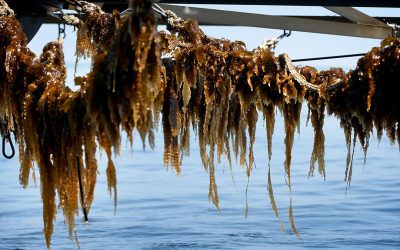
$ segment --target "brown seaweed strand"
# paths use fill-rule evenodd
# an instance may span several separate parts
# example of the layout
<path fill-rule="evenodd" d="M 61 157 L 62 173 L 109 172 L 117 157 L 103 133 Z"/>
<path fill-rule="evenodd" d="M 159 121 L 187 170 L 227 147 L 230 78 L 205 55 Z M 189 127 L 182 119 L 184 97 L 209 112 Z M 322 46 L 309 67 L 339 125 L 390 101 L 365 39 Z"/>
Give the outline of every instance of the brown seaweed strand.
<path fill-rule="evenodd" d="M 325 109 L 323 103 L 317 108 L 320 110 L 311 109 L 311 122 L 314 129 L 314 141 L 313 150 L 311 155 L 310 166 L 309 176 L 313 175 L 315 167 L 315 163 L 318 162 L 318 170 L 321 175 L 326 179 L 324 153 L 325 155 L 325 138 L 323 130 L 324 120 L 324 111 Z"/>
<path fill-rule="evenodd" d="M 98 167 L 96 157 L 96 152 L 97 146 L 95 142 L 95 136 L 93 128 L 87 124 L 84 129 L 83 133 L 85 162 L 85 168 L 83 176 L 85 185 L 84 188 L 87 213 L 89 213 L 94 197 L 95 186 L 96 184 Z"/>
<path fill-rule="evenodd" d="M 351 159 L 351 145 L 352 137 L 351 139 L 352 133 L 352 128 L 342 120 L 342 123 L 341 121 L 344 130 L 346 146 L 347 150 L 346 163 L 345 176 L 344 180 L 347 184 L 348 182 L 348 176 Z"/>
<path fill-rule="evenodd" d="M 39 162 L 38 165 L 42 165 L 47 167 L 39 167 L 39 169 L 41 180 L 41 188 L 43 207 L 43 216 L 44 226 L 43 231 L 45 236 L 47 249 L 50 249 L 51 236 L 53 232 L 54 227 L 53 222 L 55 219 L 56 215 L 55 192 L 55 183 L 54 176 L 51 172 L 51 167 L 52 167 L 50 162 Z"/>
<path fill-rule="evenodd" d="M 268 161 L 270 162 L 272 155 L 272 142 L 274 130 L 275 122 L 275 107 L 271 104 L 272 105 L 264 106 L 263 111 L 264 116 L 266 121 L 267 139 L 268 149 Z"/>
<path fill-rule="evenodd" d="M 108 160 L 106 172 L 107 178 L 107 186 L 110 197 L 114 197 L 114 213 L 116 213 L 117 201 L 117 186 L 116 171 L 115 166 L 112 160 L 112 158 L 111 145 L 107 138 L 106 139 L 104 135 L 103 136 L 100 140 L 100 145 L 104 148 L 107 155 Z"/>
<path fill-rule="evenodd" d="M 110 197 L 113 193 L 114 201 L 114 213 L 116 213 L 117 201 L 117 186 L 116 171 L 115 166 L 112 160 L 111 159 L 111 154 L 107 157 L 109 157 L 106 172 L 107 176 L 108 190 L 110 194 Z"/>
<path fill-rule="evenodd" d="M 289 215 L 289 218 L 292 230 L 299 239 L 302 239 L 295 225 L 294 220 L 293 214 L 292 201 L 292 197 L 290 197 Z"/>
<path fill-rule="evenodd" d="M 164 138 L 164 147 L 163 160 L 164 166 L 168 166 L 171 165 L 170 157 L 171 153 L 170 151 L 171 147 L 172 133 L 171 125 L 169 120 L 170 114 L 170 105 L 171 85 L 173 85 L 173 81 L 175 81 L 174 76 L 171 72 L 171 70 L 167 69 L 166 72 L 167 72 L 165 76 L 165 88 L 163 100 L 169 100 L 163 102 L 162 113 L 162 122 Z M 164 65 L 166 67 L 164 68 L 173 67 L 175 66 L 171 63 L 166 62 Z"/>
<path fill-rule="evenodd" d="M 285 132 L 285 137 L 284 141 L 285 145 L 285 156 L 284 167 L 287 179 L 287 183 L 290 190 L 291 190 L 291 178 L 290 174 L 291 160 L 292 156 L 291 154 L 294 141 L 294 136 L 295 128 L 298 126 L 301 109 L 301 102 L 292 102 L 290 103 L 284 103 L 282 111 L 284 116 Z"/>
<path fill-rule="evenodd" d="M 301 109 L 301 102 L 292 102 L 287 104 L 284 102 L 282 111 L 284 115 L 285 131 L 285 138 L 284 142 L 286 147 L 285 152 L 286 157 L 284 163 L 285 170 L 287 178 L 287 182 L 289 189 L 290 195 L 289 218 L 293 232 L 295 233 L 297 237 L 301 238 L 295 226 L 292 211 L 292 201 L 291 178 L 290 172 L 291 162 L 291 156 L 292 148 L 294 141 L 294 134 L 296 126 L 298 126 Z"/>
<path fill-rule="evenodd" d="M 262 109 L 265 121 L 266 121 L 267 140 L 268 148 L 268 170 L 267 185 L 267 189 L 271 206 L 275 214 L 275 215 L 278 219 L 280 224 L 280 229 L 282 233 L 284 230 L 284 226 L 279 214 L 274 195 L 273 187 L 271 177 L 271 166 L 270 164 L 272 156 L 272 140 L 274 131 L 275 121 L 275 109 L 274 105 L 270 104 L 271 105 L 263 105 L 263 109 Z"/>
<path fill-rule="evenodd" d="M 84 220 L 85 223 L 88 223 L 88 217 L 87 208 L 86 204 L 85 197 L 84 187 L 82 183 L 83 182 L 82 177 L 83 167 L 82 166 L 81 160 L 79 157 L 79 155 L 77 155 L 77 166 L 79 186 L 79 193 L 82 210 L 83 210 Z"/>
<path fill-rule="evenodd" d="M 354 157 L 355 147 L 357 140 L 356 136 L 356 132 L 354 132 L 353 139 L 352 152 L 351 156 L 350 165 L 347 172 L 347 183 L 346 192 L 350 187 L 352 177 L 353 161 Z"/>
<path fill-rule="evenodd" d="M 276 203 L 274 196 L 273 186 L 272 184 L 270 166 L 270 162 L 268 162 L 268 177 L 267 188 L 269 196 L 270 203 L 275 215 L 279 221 L 280 225 L 280 229 L 283 234 L 284 228 L 284 226 L 282 221 L 279 215 L 278 209 Z"/>
<path fill-rule="evenodd" d="M 176 80 L 173 74 L 171 74 L 171 71 L 166 71 L 168 72 L 166 76 L 167 78 L 166 87 L 164 93 L 164 103 L 162 112 L 163 114 L 162 119 L 163 123 L 164 139 L 164 166 L 172 166 L 178 175 L 181 171 L 181 162 L 179 154 L 178 135 L 179 135 L 178 120 L 178 110 L 179 108 L 178 97 L 175 92 Z M 171 64 L 165 64 L 165 67 L 175 67 Z"/>
<path fill-rule="evenodd" d="M 181 163 L 179 151 L 178 135 L 180 128 L 179 120 L 180 122 L 179 115 L 180 117 L 178 98 L 176 94 L 175 93 L 174 88 L 169 89 L 171 92 L 169 102 L 169 110 L 168 121 L 170 125 L 170 129 L 169 133 L 171 133 L 171 139 L 169 149 L 170 153 L 169 154 L 169 165 L 173 166 L 178 175 L 181 171 Z"/>
<path fill-rule="evenodd" d="M 253 166 L 254 162 L 254 158 L 253 147 L 255 140 L 256 128 L 256 124 L 258 117 L 257 111 L 255 105 L 251 105 L 248 111 L 246 116 L 246 120 L 248 127 L 248 132 L 250 140 L 249 153 L 248 157 L 249 161 L 246 168 L 247 181 L 246 190 L 246 200 L 245 215 L 247 219 L 248 211 L 248 191 L 250 180 L 250 176 Z"/>

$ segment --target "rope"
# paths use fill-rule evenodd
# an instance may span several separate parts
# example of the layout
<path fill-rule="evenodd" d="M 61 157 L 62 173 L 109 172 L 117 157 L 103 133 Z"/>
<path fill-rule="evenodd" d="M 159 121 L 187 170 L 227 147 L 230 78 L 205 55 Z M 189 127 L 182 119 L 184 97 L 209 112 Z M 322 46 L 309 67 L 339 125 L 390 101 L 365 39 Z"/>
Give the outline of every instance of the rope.
<path fill-rule="evenodd" d="M 168 17 L 167 14 L 166 14 L 164 9 L 159 6 L 159 5 L 154 3 L 152 7 L 153 11 L 154 11 L 160 15 L 164 21 L 166 21 Z"/>
<path fill-rule="evenodd" d="M 270 50 L 274 50 L 277 46 L 280 41 L 284 38 L 289 37 L 291 35 L 291 31 L 287 32 L 288 31 L 284 30 L 284 33 L 279 36 L 278 37 L 266 40 L 259 46 L 259 48 L 264 49 L 266 48 Z"/>
<path fill-rule="evenodd" d="M 0 0 L 0 16 L 9 16 L 14 15 L 14 11 L 10 8 L 9 7 L 6 1 L 2 0 Z"/>
<path fill-rule="evenodd" d="M 295 66 L 291 63 L 293 62 L 287 54 L 280 54 L 279 57 L 280 62 L 292 76 L 294 80 L 298 82 L 298 83 L 306 88 L 319 93 L 320 93 L 323 87 L 325 90 L 332 91 L 342 86 L 343 80 L 344 79 L 339 78 L 335 79 L 333 83 L 328 86 L 316 85 L 313 84 L 306 81 L 303 75 L 302 75 L 297 71 Z"/>

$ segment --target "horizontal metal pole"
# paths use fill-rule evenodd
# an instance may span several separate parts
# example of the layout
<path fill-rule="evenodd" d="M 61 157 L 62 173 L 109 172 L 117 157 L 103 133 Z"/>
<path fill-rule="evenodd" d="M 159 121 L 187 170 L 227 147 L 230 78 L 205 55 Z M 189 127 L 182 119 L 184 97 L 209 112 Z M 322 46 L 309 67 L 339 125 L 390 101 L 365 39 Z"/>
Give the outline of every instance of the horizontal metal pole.
<path fill-rule="evenodd" d="M 400 8 L 400 1 L 398 0 L 336 0 L 284 0 L 286 1 L 278 0 L 154 0 L 153 2 L 167 3 L 186 4 L 212 4 L 235 5 L 274 5 L 297 6 L 332 6 L 355 7 L 391 7 Z M 89 2 L 97 2 L 113 4 L 120 4 L 127 3 L 127 0 L 89 0 Z"/>
<path fill-rule="evenodd" d="M 171 10 L 179 16 L 183 18 L 191 18 L 197 20 L 202 23 L 221 25 L 229 25 L 253 27 L 276 29 L 281 29 L 297 31 L 347 36 L 381 39 L 385 38 L 393 33 L 392 28 L 388 26 L 384 27 L 349 23 L 343 23 L 328 21 L 323 21 L 293 17 L 277 16 L 229 11 L 190 7 L 160 4 L 162 8 Z"/>
<path fill-rule="evenodd" d="M 349 22 L 348 19 L 341 16 L 300 16 L 290 15 L 286 17 L 290 17 L 301 18 L 307 19 L 320 20 L 327 21 L 340 22 L 347 23 Z M 371 18 L 374 18 L 385 23 L 396 24 L 400 25 L 400 17 L 391 17 L 385 16 L 387 17 L 381 16 L 375 16 Z"/>
<path fill-rule="evenodd" d="M 300 19 L 308 19 L 313 20 L 337 22 L 348 23 L 348 21 L 346 18 L 338 16 L 283 16 L 279 15 L 275 17 L 288 17 Z M 400 24 L 400 17 L 373 17 L 375 18 L 382 21 L 390 23 L 395 23 Z M 55 24 L 60 22 L 60 18 L 53 17 L 57 15 L 52 14 L 54 16 L 48 15 L 45 20 L 44 23 L 49 24 Z M 234 25 L 223 24 L 225 25 L 208 23 L 199 20 L 199 24 L 202 25 L 223 26 L 232 26 Z M 164 24 L 164 22 L 160 17 L 159 20 L 159 24 Z M 79 16 L 78 14 L 70 14 L 72 15 Z"/>
<path fill-rule="evenodd" d="M 278 0 L 161 0 L 160 3 L 168 3 L 191 4 L 229 4 L 252 5 L 275 5 L 298 6 L 332 6 L 355 7 L 400 7 L 400 1 L 396 0 L 339 0 L 284 0 L 286 1 Z"/>

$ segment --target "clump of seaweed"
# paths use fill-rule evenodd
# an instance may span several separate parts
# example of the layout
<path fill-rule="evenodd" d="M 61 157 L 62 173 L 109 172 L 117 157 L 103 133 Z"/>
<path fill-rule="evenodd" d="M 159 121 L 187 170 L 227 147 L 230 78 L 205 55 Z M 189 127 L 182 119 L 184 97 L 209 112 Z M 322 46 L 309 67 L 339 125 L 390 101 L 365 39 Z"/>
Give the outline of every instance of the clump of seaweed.
<path fill-rule="evenodd" d="M 78 1 L 78 5 L 76 7 L 78 11 L 86 16 L 86 19 L 76 24 L 78 26 L 76 50 L 76 54 L 78 58 L 84 57 L 85 58 L 92 57 L 100 53 L 107 51 L 115 34 L 121 25 L 121 17 L 118 11 L 116 10 L 112 13 L 106 13 L 96 4 L 84 1 Z"/>
<path fill-rule="evenodd" d="M 132 14 L 122 17 L 117 11 L 110 15 L 91 3 L 80 1 L 79 7 L 87 16 L 86 21 L 78 22 L 79 34 L 77 45 L 77 56 L 89 56 L 93 58 L 92 71 L 86 76 L 75 79 L 82 88 L 74 92 L 65 85 L 66 75 L 61 41 L 47 43 L 39 59 L 29 50 L 22 28 L 9 8 L 0 0 L 0 114 L 0 122 L 6 123 L 6 130 L 13 132 L 19 145 L 21 184 L 26 187 L 34 162 L 39 167 L 43 209 L 44 231 L 47 247 L 49 247 L 57 208 L 55 196 L 59 196 L 58 206 L 62 209 L 68 223 L 71 238 L 79 205 L 79 195 L 83 196 L 80 206 L 89 210 L 93 200 L 97 174 L 97 161 L 95 155 L 97 147 L 105 151 L 108 157 L 107 175 L 109 192 L 117 203 L 117 189 L 116 169 L 112 160 L 113 154 L 118 154 L 121 141 L 121 131 L 125 131 L 132 144 L 133 131 L 137 129 L 145 148 L 147 139 L 150 147 L 154 147 L 154 131 L 161 117 L 164 136 L 164 165 L 173 167 L 178 175 L 182 169 L 182 158 L 190 153 L 190 129 L 198 135 L 202 164 L 209 173 L 209 199 L 219 208 L 218 188 L 215 176 L 216 166 L 225 155 L 232 169 L 232 153 L 249 178 L 255 164 L 253 150 L 259 113 L 263 114 L 267 129 L 268 191 L 272 208 L 280 219 L 272 188 L 270 163 L 276 111 L 283 113 L 285 134 L 285 160 L 283 165 L 289 190 L 291 195 L 291 175 L 292 151 L 295 131 L 299 131 L 301 107 L 304 101 L 308 104 L 311 123 L 314 129 L 314 143 L 310 161 L 309 176 L 313 175 L 317 163 L 319 172 L 325 179 L 325 138 L 323 130 L 325 111 L 338 117 L 345 134 L 347 149 L 345 180 L 350 186 L 354 148 L 358 137 L 366 157 L 370 137 L 375 126 L 379 140 L 384 130 L 392 143 L 400 143 L 400 117 L 397 80 L 400 76 L 400 39 L 393 40 L 383 48 L 375 48 L 359 60 L 357 68 L 347 73 L 338 68 L 320 72 L 310 67 L 295 67 L 285 53 L 276 57 L 272 51 L 261 47 L 249 52 L 242 42 L 208 37 L 194 20 L 183 20 L 167 10 L 167 28 L 171 33 L 157 32 L 155 18 L 148 1 L 130 0 Z M 299 236 L 294 224 L 292 202 L 290 198 L 289 217 L 293 232 Z M 81 180 L 84 195 L 78 192 Z M 246 214 L 248 209 L 246 188 Z"/>
<path fill-rule="evenodd" d="M 399 123 L 400 119 L 399 102 L 397 95 L 400 88 L 396 81 L 400 75 L 400 65 L 398 61 L 400 57 L 400 40 L 398 39 L 391 42 L 391 44 L 382 48 L 374 48 L 363 57 L 359 59 L 356 70 L 347 73 L 346 78 L 341 89 L 330 94 L 327 100 L 327 106 L 328 114 L 333 114 L 341 120 L 341 125 L 344 129 L 346 137 L 346 142 L 348 150 L 346 168 L 346 175 L 345 179 L 350 185 L 351 177 L 353 152 L 357 137 L 364 151 L 365 158 L 366 156 L 369 144 L 369 139 L 372 134 L 373 128 L 375 127 L 378 140 L 382 137 L 383 131 L 386 131 L 387 136 L 391 143 L 399 142 Z"/>
<path fill-rule="evenodd" d="M 1 80 L 0 117 L 7 122 L 7 129 L 14 133 L 19 144 L 21 167 L 20 183 L 26 188 L 30 170 L 35 162 L 39 168 L 43 209 L 44 231 L 47 246 L 49 249 L 56 211 L 56 192 L 60 199 L 58 205 L 63 211 L 68 223 L 71 239 L 74 226 L 74 219 L 78 212 L 79 200 L 79 178 L 82 178 L 84 199 L 81 206 L 89 210 L 93 199 L 97 174 L 96 149 L 96 139 L 109 157 L 107 172 L 109 191 L 113 190 L 116 203 L 116 174 L 114 165 L 111 159 L 111 149 L 118 151 L 120 140 L 119 130 L 120 126 L 128 132 L 132 141 L 132 131 L 135 127 L 143 138 L 148 134 L 153 125 L 151 108 L 158 94 L 160 74 L 160 58 L 156 41 L 155 23 L 150 4 L 140 1 L 131 1 L 132 8 L 136 10 L 129 18 L 125 18 L 123 26 L 115 36 L 107 51 L 105 43 L 98 47 L 93 73 L 86 78 L 80 79 L 82 86 L 79 91 L 73 91 L 65 85 L 66 75 L 61 41 L 49 43 L 44 47 L 42 55 L 38 58 L 28 49 L 26 39 L 20 24 L 12 14 L 0 16 L 0 59 L 3 63 L 1 69 Z M 108 31 L 93 35 L 93 39 L 102 39 L 114 33 Z M 95 20 L 91 30 L 103 30 L 103 26 L 98 27 Z M 108 77 L 104 77 L 99 72 L 106 72 Z M 115 56 L 116 52 L 126 57 Z M 154 138 L 149 136 L 152 146 Z"/>
<path fill-rule="evenodd" d="M 119 30 L 107 52 L 98 54 L 95 58 L 92 72 L 88 75 L 85 83 L 82 87 L 85 97 L 88 118 L 91 124 L 96 124 L 96 133 L 101 147 L 105 149 L 109 159 L 107 171 L 109 190 L 114 190 L 114 196 L 116 200 L 116 183 L 115 168 L 111 157 L 113 148 L 118 154 L 120 143 L 120 128 L 127 132 L 131 144 L 133 139 L 132 133 L 133 129 L 137 129 L 144 144 L 147 135 L 152 148 L 154 144 L 153 126 L 154 128 L 153 115 L 154 103 L 160 94 L 160 57 L 157 43 L 156 27 L 154 17 L 151 11 L 151 4 L 135 0 L 131 4 L 134 11 L 132 15 L 124 19 Z M 160 112 L 160 110 L 155 110 L 154 112 Z"/>
<path fill-rule="evenodd" d="M 345 180 L 350 185 L 352 162 L 357 135 L 366 156 L 370 134 L 375 124 L 379 137 L 383 128 L 388 132 L 389 139 L 394 142 L 398 133 L 398 117 L 390 114 L 396 111 L 397 103 L 393 100 L 391 112 L 386 109 L 378 119 L 376 107 L 386 107 L 383 103 L 377 104 L 375 100 L 381 95 L 394 95 L 388 92 L 382 94 L 383 86 L 388 86 L 381 79 L 389 80 L 388 75 L 394 79 L 398 76 L 398 39 L 384 49 L 375 48 L 358 62 L 358 68 L 353 72 L 345 73 L 340 67 L 319 72 L 315 69 L 308 67 L 295 68 L 287 55 L 283 54 L 276 58 L 269 49 L 259 48 L 251 52 L 246 50 L 242 43 L 212 38 L 204 34 L 194 20 L 182 20 L 167 11 L 168 19 L 167 27 L 172 34 L 162 34 L 162 51 L 167 55 L 173 54 L 173 60 L 164 59 L 171 85 L 175 84 L 174 90 L 181 90 L 182 95 L 178 93 L 180 108 L 184 114 L 200 101 L 202 105 L 198 108 L 193 109 L 194 128 L 198 129 L 200 152 L 204 166 L 210 173 L 210 182 L 209 197 L 218 208 L 218 197 L 214 173 L 214 153 L 218 152 L 218 160 L 223 153 L 230 159 L 230 144 L 241 165 L 246 166 L 248 177 L 252 169 L 253 159 L 252 146 L 254 142 L 255 126 L 257 119 L 257 110 L 263 112 L 267 123 L 268 159 L 272 154 L 272 138 L 274 119 L 274 110 L 279 110 L 283 113 L 285 125 L 285 138 L 284 142 L 286 146 L 284 167 L 289 188 L 291 189 L 290 175 L 291 155 L 295 130 L 299 128 L 301 105 L 304 100 L 308 101 L 311 122 L 314 129 L 314 144 L 310 162 L 309 176 L 313 175 L 316 162 L 318 166 L 318 171 L 325 179 L 325 137 L 323 131 L 325 109 L 331 114 L 335 114 L 340 120 L 345 132 L 348 151 Z M 268 185 L 272 206 L 278 215 L 271 185 Z M 292 208 L 290 208 L 290 218 L 293 231 L 298 234 L 293 222 Z M 381 65 L 384 61 L 387 68 L 381 71 Z M 182 127 L 185 137 L 189 129 Z M 184 120 L 193 115 L 184 115 Z"/>

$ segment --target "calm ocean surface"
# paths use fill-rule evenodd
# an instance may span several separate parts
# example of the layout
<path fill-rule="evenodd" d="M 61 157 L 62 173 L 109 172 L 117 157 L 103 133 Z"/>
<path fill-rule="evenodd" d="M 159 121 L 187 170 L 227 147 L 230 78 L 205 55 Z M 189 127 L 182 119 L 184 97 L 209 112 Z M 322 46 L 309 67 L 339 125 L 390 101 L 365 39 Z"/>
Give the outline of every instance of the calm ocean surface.
<path fill-rule="evenodd" d="M 347 249 L 400 249 L 400 154 L 397 145 L 391 146 L 385 138 L 379 143 L 372 138 L 367 158 L 367 164 L 363 168 L 363 152 L 356 146 L 351 187 L 347 194 L 344 179 L 346 153 L 343 133 L 334 117 L 327 118 L 325 127 L 327 177 L 325 182 L 318 174 L 308 179 L 309 160 L 313 141 L 313 130 L 305 125 L 307 110 L 303 109 L 301 132 L 296 138 L 293 153 L 292 173 L 293 205 L 295 222 L 303 240 L 299 240 L 292 232 L 288 218 L 289 192 L 284 180 L 284 144 L 283 120 L 278 114 L 274 138 L 272 166 L 272 179 L 278 208 L 285 225 L 284 233 L 280 233 L 279 224 L 270 206 L 267 190 L 266 132 L 261 118 L 259 122 L 255 147 L 256 167 L 252 173 L 249 189 L 249 215 L 246 220 L 244 211 L 246 182 L 245 171 L 236 164 L 233 169 L 237 190 L 232 182 L 228 165 L 221 163 L 217 169 L 218 190 L 220 195 L 220 212 L 208 200 L 208 175 L 202 167 L 197 141 L 193 135 L 191 147 L 191 157 L 183 159 L 183 172 L 177 177 L 172 169 L 166 169 L 162 164 L 163 139 L 161 132 L 157 134 L 156 149 L 143 152 L 138 138 L 132 151 L 127 145 L 116 160 L 118 179 L 118 207 L 114 215 L 113 199 L 107 194 L 105 173 L 106 159 L 104 154 L 100 161 L 100 174 L 94 202 L 89 216 L 90 224 L 84 225 L 81 214 L 77 219 L 77 231 L 81 249 L 243 249 L 296 249 L 311 248 L 324 249 L 328 248 Z M 32 180 L 28 189 L 21 188 L 18 181 L 19 168 L 18 159 L 8 160 L 1 158 L 0 205 L 0 249 L 45 249 L 42 220 L 42 209 L 39 184 L 35 187 Z M 67 226 L 64 222 L 62 212 L 59 211 L 52 240 L 52 249 L 76 249 L 76 243 L 69 240 Z"/>

